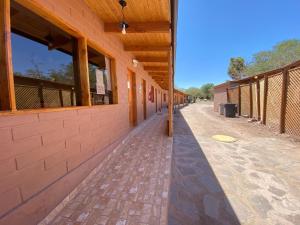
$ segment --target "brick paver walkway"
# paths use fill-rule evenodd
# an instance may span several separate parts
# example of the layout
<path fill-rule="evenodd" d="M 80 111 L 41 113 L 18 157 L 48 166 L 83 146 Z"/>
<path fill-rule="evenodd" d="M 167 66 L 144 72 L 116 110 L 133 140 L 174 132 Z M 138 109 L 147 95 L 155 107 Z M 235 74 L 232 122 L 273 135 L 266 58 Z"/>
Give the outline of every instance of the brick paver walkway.
<path fill-rule="evenodd" d="M 50 224 L 57 225 L 67 224 L 71 225 L 80 224 L 88 225 L 92 224 L 103 225 L 141 225 L 145 224 L 154 225 L 163 225 L 167 223 L 167 209 L 168 193 L 170 178 L 170 170 L 172 146 L 172 139 L 166 136 L 166 115 L 156 115 L 134 130 L 124 142 L 110 155 L 109 159 L 104 160 L 97 171 L 87 183 L 82 187 L 74 198 L 68 202 Z"/>

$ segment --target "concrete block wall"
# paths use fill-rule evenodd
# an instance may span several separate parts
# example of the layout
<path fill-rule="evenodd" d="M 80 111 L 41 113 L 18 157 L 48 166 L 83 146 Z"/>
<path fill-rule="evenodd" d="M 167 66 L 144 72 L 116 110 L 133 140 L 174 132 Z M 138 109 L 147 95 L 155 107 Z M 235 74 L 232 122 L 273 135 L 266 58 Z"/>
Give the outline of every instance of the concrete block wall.
<path fill-rule="evenodd" d="M 227 92 L 225 91 L 221 91 L 223 92 L 215 92 L 214 95 L 214 111 L 217 112 L 219 111 L 219 106 L 221 103 L 225 103 L 229 102 L 227 100 Z"/>
<path fill-rule="evenodd" d="M 128 68 L 136 74 L 137 106 L 138 123 L 143 121 L 142 95 L 139 90 L 142 79 L 146 80 L 147 87 L 146 96 L 148 118 L 155 113 L 155 104 L 148 100 L 149 89 L 153 86 L 160 92 L 164 92 L 144 70 L 140 64 L 137 68 L 132 66 L 132 55 L 124 51 L 122 43 L 114 36 L 103 32 L 103 23 L 95 13 L 87 6 L 83 0 L 16 0 L 21 4 L 34 10 L 38 8 L 44 15 L 50 14 L 55 15 L 60 22 L 66 24 L 79 32 L 98 47 L 115 59 L 118 91 L 118 104 L 51 110 L 33 110 L 10 113 L 0 112 L 0 225 L 5 225 L 9 224 L 18 225 L 36 224 L 41 220 L 83 180 L 130 130 L 129 120 L 127 78 Z M 161 98 L 158 93 L 158 108 Z"/>

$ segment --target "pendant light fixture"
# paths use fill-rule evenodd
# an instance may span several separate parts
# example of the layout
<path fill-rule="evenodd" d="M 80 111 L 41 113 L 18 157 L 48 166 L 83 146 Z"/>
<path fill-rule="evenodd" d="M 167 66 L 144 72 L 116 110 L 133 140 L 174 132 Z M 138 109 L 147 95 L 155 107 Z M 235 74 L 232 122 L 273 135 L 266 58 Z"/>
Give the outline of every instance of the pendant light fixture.
<path fill-rule="evenodd" d="M 119 4 L 121 5 L 122 9 L 122 22 L 120 24 L 121 31 L 124 36 L 126 34 L 126 30 L 129 26 L 127 22 L 126 24 L 124 13 L 123 9 L 124 11 L 124 9 L 127 5 L 127 4 L 126 0 L 119 0 Z"/>

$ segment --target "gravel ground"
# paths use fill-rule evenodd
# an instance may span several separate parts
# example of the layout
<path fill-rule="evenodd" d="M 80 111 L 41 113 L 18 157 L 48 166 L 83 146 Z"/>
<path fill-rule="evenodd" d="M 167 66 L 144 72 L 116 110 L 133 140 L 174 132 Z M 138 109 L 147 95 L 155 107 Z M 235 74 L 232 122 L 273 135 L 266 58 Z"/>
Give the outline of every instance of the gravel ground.
<path fill-rule="evenodd" d="M 276 224 L 281 225 L 300 224 L 300 144 L 299 139 L 294 139 L 286 135 L 277 134 L 271 131 L 265 126 L 255 123 L 250 123 L 244 118 L 225 118 L 213 112 L 212 103 L 195 103 L 183 108 L 175 114 L 171 190 L 169 208 L 169 224 L 176 225 L 203 224 Z M 217 134 L 222 134 L 235 137 L 239 141 L 232 143 L 223 143 L 215 141 L 211 137 Z"/>

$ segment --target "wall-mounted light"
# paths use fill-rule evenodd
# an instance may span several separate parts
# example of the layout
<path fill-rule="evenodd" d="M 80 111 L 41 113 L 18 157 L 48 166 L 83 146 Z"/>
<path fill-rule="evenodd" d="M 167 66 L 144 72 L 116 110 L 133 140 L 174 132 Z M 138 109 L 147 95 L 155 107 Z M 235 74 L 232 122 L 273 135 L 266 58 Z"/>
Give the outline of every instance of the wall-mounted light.
<path fill-rule="evenodd" d="M 133 67 L 137 67 L 138 65 L 138 60 L 134 59 L 132 60 L 133 66 Z"/>
<path fill-rule="evenodd" d="M 126 30 L 129 26 L 127 22 L 125 20 L 124 11 L 123 11 L 124 9 L 127 5 L 126 0 L 120 0 L 119 3 L 121 5 L 122 9 L 121 12 L 122 10 L 122 22 L 120 24 L 121 32 L 124 36 L 126 34 Z"/>

